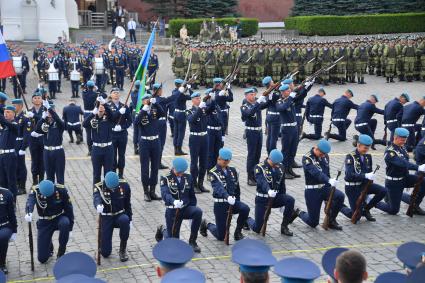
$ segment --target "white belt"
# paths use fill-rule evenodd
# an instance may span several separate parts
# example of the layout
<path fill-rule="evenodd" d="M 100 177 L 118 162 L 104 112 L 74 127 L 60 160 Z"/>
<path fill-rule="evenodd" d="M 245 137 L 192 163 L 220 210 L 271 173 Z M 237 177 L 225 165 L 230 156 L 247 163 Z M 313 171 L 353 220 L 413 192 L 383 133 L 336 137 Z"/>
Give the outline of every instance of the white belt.
<path fill-rule="evenodd" d="M 168 118 L 173 119 L 174 119 L 174 116 L 170 115 L 168 115 Z"/>
<path fill-rule="evenodd" d="M 285 123 L 281 125 L 284 127 L 286 127 L 297 126 L 297 122 L 292 122 L 294 123 Z"/>
<path fill-rule="evenodd" d="M 115 128 L 112 128 L 112 131 L 115 132 L 121 132 L 125 130 L 125 129 L 120 128 L 122 129 L 120 130 L 115 130 Z"/>
<path fill-rule="evenodd" d="M 17 136 L 16 141 L 20 141 L 23 140 L 23 137 L 18 137 Z"/>
<path fill-rule="evenodd" d="M 368 123 L 362 123 L 358 124 L 355 124 L 356 128 L 357 127 L 368 125 Z"/>
<path fill-rule="evenodd" d="M 124 212 L 124 209 L 121 210 L 113 213 L 101 213 L 101 215 L 106 216 L 114 216 L 120 214 Z"/>
<path fill-rule="evenodd" d="M 109 143 L 93 143 L 94 146 L 101 147 L 106 147 L 112 145 L 112 142 L 107 142 Z"/>
<path fill-rule="evenodd" d="M 267 112 L 268 115 L 280 115 L 280 113 L 278 112 Z"/>
<path fill-rule="evenodd" d="M 39 219 L 48 220 L 52 220 L 59 216 L 63 214 L 64 213 L 63 211 L 58 214 L 51 216 L 40 216 Z"/>
<path fill-rule="evenodd" d="M 246 126 L 245 128 L 248 130 L 261 131 L 262 129 L 262 127 L 250 127 Z"/>
<path fill-rule="evenodd" d="M 425 127 L 424 129 L 422 126 L 421 131 L 425 131 Z"/>
<path fill-rule="evenodd" d="M 70 123 L 72 122 L 67 122 L 68 125 L 73 126 L 80 125 L 80 122 Z"/>
<path fill-rule="evenodd" d="M 0 154 L 12 153 L 15 152 L 15 149 L 0 149 Z"/>
<path fill-rule="evenodd" d="M 317 184 L 315 185 L 307 185 L 306 184 L 305 189 L 318 189 L 322 188 L 325 184 Z"/>
<path fill-rule="evenodd" d="M 2 227 L 9 224 L 11 222 L 7 221 L 5 222 L 0 224 L 0 227 Z"/>
<path fill-rule="evenodd" d="M 181 112 L 184 113 L 187 111 L 185 110 L 176 109 L 173 111 L 177 112 Z"/>
<path fill-rule="evenodd" d="M 296 113 L 296 116 L 301 117 L 302 117 L 302 114 L 300 113 Z"/>
<path fill-rule="evenodd" d="M 93 110 L 84 110 L 84 113 L 92 113 Z"/>
<path fill-rule="evenodd" d="M 166 118 L 165 117 L 161 117 L 157 120 L 166 120 Z"/>
<path fill-rule="evenodd" d="M 331 120 L 334 122 L 343 122 L 347 119 L 340 118 L 336 118 Z"/>
<path fill-rule="evenodd" d="M 393 123 L 399 121 L 396 119 L 392 119 L 394 120 L 387 120 L 386 123 L 388 124 L 389 123 Z"/>
<path fill-rule="evenodd" d="M 227 109 L 223 109 L 225 110 L 221 110 L 221 112 L 228 112 Z"/>
<path fill-rule="evenodd" d="M 403 124 L 400 126 L 405 127 L 413 127 L 416 125 L 414 124 Z"/>
<path fill-rule="evenodd" d="M 216 130 L 221 130 L 221 127 L 217 127 L 207 126 L 207 129 Z"/>
<path fill-rule="evenodd" d="M 214 202 L 220 202 L 218 203 L 224 202 L 228 202 L 227 199 L 220 199 L 214 198 Z"/>
<path fill-rule="evenodd" d="M 61 146 L 44 146 L 44 149 L 49 151 L 58 150 L 63 148 L 62 144 Z"/>
<path fill-rule="evenodd" d="M 309 115 L 310 118 L 323 118 L 323 116 L 321 115 Z"/>
<path fill-rule="evenodd" d="M 159 136 L 157 135 L 155 136 L 141 136 L 141 139 L 146 140 L 154 140 L 159 138 Z"/>
<path fill-rule="evenodd" d="M 358 186 L 362 184 L 362 182 L 345 182 L 345 185 L 348 186 Z"/>
<path fill-rule="evenodd" d="M 385 176 L 385 179 L 395 181 L 403 180 L 404 178 L 405 177 L 400 177 L 396 178 L 398 177 Z"/>
<path fill-rule="evenodd" d="M 270 197 L 269 196 L 268 194 L 262 194 L 257 192 L 256 195 L 256 196 L 266 198 Z"/>
<path fill-rule="evenodd" d="M 190 135 L 199 136 L 203 136 L 207 135 L 207 132 L 190 132 Z"/>

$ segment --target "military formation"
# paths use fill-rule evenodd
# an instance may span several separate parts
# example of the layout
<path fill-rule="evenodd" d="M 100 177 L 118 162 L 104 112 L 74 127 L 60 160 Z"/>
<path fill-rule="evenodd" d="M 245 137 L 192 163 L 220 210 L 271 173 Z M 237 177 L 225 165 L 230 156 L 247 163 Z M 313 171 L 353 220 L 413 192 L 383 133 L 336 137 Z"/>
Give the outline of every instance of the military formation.
<path fill-rule="evenodd" d="M 372 95 L 359 105 L 351 102 L 354 92 L 348 89 L 332 103 L 326 100 L 324 87 L 314 94 L 309 93 L 316 80 L 326 80 L 326 74 L 341 62 L 341 57 L 331 57 L 326 65 L 314 66 L 309 74 L 300 71 L 301 63 L 292 68 L 291 63 L 283 61 L 278 74 L 274 74 L 266 63 L 255 66 L 255 84 L 260 84 L 266 88 L 262 93 L 254 86 L 245 88 L 240 112 L 247 148 L 246 168 L 231 167 L 233 152 L 225 143 L 228 133 L 230 105 L 233 101 L 232 81 L 225 73 L 217 74 L 219 65 L 231 75 L 237 75 L 240 84 L 254 83 L 241 77 L 243 66 L 249 74 L 252 60 L 256 60 L 269 51 L 260 49 L 252 55 L 245 54 L 243 44 L 240 50 L 245 59 L 229 62 L 228 66 L 215 61 L 214 68 L 208 68 L 215 55 L 209 55 L 206 65 L 194 59 L 198 48 L 192 46 L 188 65 L 179 66 L 171 95 L 163 92 L 163 85 L 149 80 L 147 93 L 141 98 L 141 108 L 137 107 L 141 81 L 135 80 L 128 105 L 120 101 L 125 76 L 134 76 L 126 65 L 122 69 L 119 63 L 127 51 L 122 41 L 111 48 L 116 64 L 110 76 L 112 86 L 109 92 L 104 89 L 109 77 L 104 73 L 99 80 L 90 67 L 75 68 L 82 76 L 82 107 L 77 104 L 78 93 L 72 96 L 69 105 L 64 108 L 61 115 L 54 102 L 59 80 L 52 82 L 42 70 L 59 69 L 56 58 L 70 46 L 60 40 L 52 52 L 46 51 L 48 67 L 41 67 L 37 72 L 41 82 L 47 79 L 48 85 L 40 84 L 32 93 L 29 101 L 18 81 L 16 99 L 10 99 L 6 93 L 0 91 L 0 216 L 3 220 L 0 225 L 0 268 L 7 274 L 6 260 L 8 243 L 17 238 L 16 197 L 28 193 L 24 219 L 31 226 L 34 210 L 37 210 L 37 260 L 45 264 L 54 254 L 53 233 L 58 230 L 57 259 L 64 257 L 76 219 L 65 179 L 65 152 L 62 135 L 67 130 L 72 143 L 74 131 L 77 145 L 83 142 L 83 128 L 93 171 L 93 209 L 98 215 L 98 262 L 111 255 L 113 230 L 119 229 L 119 260 L 128 261 L 127 246 L 133 224 L 132 215 L 131 188 L 125 177 L 125 154 L 128 141 L 128 132 L 132 127 L 134 151 L 140 156 L 141 180 L 145 202 L 163 201 L 165 208 L 164 223 L 157 227 L 155 238 L 159 243 L 152 251 L 160 263 L 158 276 L 182 266 L 203 249 L 197 243 L 198 234 L 204 237 L 212 236 L 228 245 L 231 240 L 230 231 L 233 216 L 238 215 L 233 224 L 233 261 L 239 264 L 243 280 L 257 272 L 262 273 L 260 282 L 268 282 L 268 267 L 275 266 L 275 273 L 284 278 L 313 280 L 320 275 L 313 263 L 303 260 L 278 262 L 263 243 L 245 239 L 244 230 L 266 235 L 268 220 L 273 208 L 279 208 L 282 216 L 279 233 L 288 237 L 295 236 L 289 227 L 298 218 L 313 229 L 319 225 L 322 204 L 325 203 L 323 229 L 343 230 L 337 219 L 340 212 L 355 224 L 363 217 L 370 221 L 377 221 L 370 211 L 375 208 L 392 215 L 399 214 L 401 202 L 409 204 L 407 215 L 425 215 L 420 205 L 425 195 L 425 146 L 425 118 L 421 125 L 418 121 L 425 112 L 425 96 L 414 102 L 405 92 L 386 103 L 384 108 L 378 108 L 379 96 Z M 335 177 L 330 174 L 331 139 L 347 141 L 347 130 L 353 122 L 346 117 L 352 109 L 358 112 L 353 124 L 358 133 L 353 138 L 353 150 L 345 156 L 344 166 Z M 303 168 L 305 180 L 305 210 L 300 208 L 296 199 L 287 192 L 287 182 L 300 177 L 295 168 Z M 378 145 L 385 146 L 385 185 L 375 183 L 377 171 L 370 153 Z M 170 168 L 162 164 L 162 154 L 167 137 L 167 120 L 172 134 L 175 157 Z M 244 183 L 256 188 L 254 211 L 240 199 Z M 299 142 L 304 139 L 316 140 L 313 147 L 303 155 L 301 165 L 295 159 Z M 206 182 L 210 184 L 213 201 L 210 207 L 199 207 L 196 195 L 209 192 Z M 32 187 L 27 191 L 25 158 L 28 147 L 31 157 Z M 179 240 L 183 220 L 191 220 L 188 244 Z M 384 116 L 385 136 L 381 138 L 375 136 L 377 124 L 374 114 Z M 288 274 L 289 266 L 304 266 L 310 277 Z M 325 107 L 332 109 L 330 128 L 322 134 Z M 95 43 L 89 41 L 78 50 L 83 54 L 93 53 Z M 267 157 L 261 160 L 265 121 L 267 131 L 266 145 Z M 189 154 L 182 150 L 187 126 L 189 130 Z M 333 266 L 328 274 L 340 282 L 362 282 L 338 278 Z M 314 125 L 314 134 L 307 134 L 304 128 L 305 121 Z M 203 210 L 213 210 L 215 219 L 204 218 Z M 249 261 L 247 250 L 259 255 L 261 259 Z M 204 83 L 211 87 L 202 94 L 195 89 Z M 245 170 L 248 178 L 241 181 L 240 170 Z M 413 250 L 421 255 L 425 250 L 421 245 Z M 201 75 L 204 71 L 213 77 L 203 80 Z M 409 152 L 415 151 L 415 162 L 410 161 Z M 37 46 L 36 53 L 43 57 L 42 46 Z M 403 190 L 409 187 L 415 187 L 410 194 Z M 172 65 L 176 73 L 176 55 Z M 344 170 L 344 182 L 338 179 Z M 293 75 L 282 79 L 287 71 Z M 80 55 L 82 63 L 88 55 Z M 345 193 L 337 188 L 345 185 Z M 364 267 L 357 275 L 367 272 Z M 178 252 L 179 244 L 185 251 Z M 182 55 L 185 65 L 188 57 Z M 155 74 L 158 64 L 149 77 Z M 75 53 L 69 55 L 76 60 Z"/>

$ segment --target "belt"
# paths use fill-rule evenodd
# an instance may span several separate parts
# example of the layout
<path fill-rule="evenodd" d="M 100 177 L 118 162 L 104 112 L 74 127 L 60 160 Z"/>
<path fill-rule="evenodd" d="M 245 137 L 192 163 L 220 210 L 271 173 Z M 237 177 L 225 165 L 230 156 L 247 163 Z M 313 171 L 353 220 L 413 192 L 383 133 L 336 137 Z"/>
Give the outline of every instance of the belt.
<path fill-rule="evenodd" d="M 263 130 L 262 129 L 262 127 L 250 127 L 246 126 L 245 128 L 248 130 L 259 131 Z"/>
<path fill-rule="evenodd" d="M 120 214 L 124 212 L 124 209 L 121 210 L 113 213 L 112 212 L 110 213 L 101 213 L 101 215 L 106 216 L 114 216 Z"/>
<path fill-rule="evenodd" d="M 168 115 L 168 118 L 173 119 L 174 119 L 174 116 L 170 115 Z"/>
<path fill-rule="evenodd" d="M 190 135 L 199 136 L 203 136 L 207 135 L 207 132 L 190 132 Z"/>
<path fill-rule="evenodd" d="M 159 138 L 159 136 L 157 135 L 155 136 L 141 136 L 141 139 L 146 140 L 154 140 Z"/>
<path fill-rule="evenodd" d="M 94 146 L 101 147 L 106 147 L 112 145 L 112 142 L 108 142 L 106 143 L 93 143 Z"/>
<path fill-rule="evenodd" d="M 321 115 L 309 115 L 310 118 L 323 118 L 323 116 Z"/>
<path fill-rule="evenodd" d="M 0 224 L 0 227 L 2 227 L 9 224 L 9 221 L 7 221 L 5 222 Z"/>
<path fill-rule="evenodd" d="M 58 214 L 51 216 L 43 216 L 39 217 L 39 219 L 46 220 L 52 220 L 59 216 L 63 214 L 64 213 L 63 211 Z"/>
<path fill-rule="evenodd" d="M 368 123 L 362 123 L 358 124 L 355 124 L 356 128 L 357 127 L 368 125 Z"/>
<path fill-rule="evenodd" d="M 256 196 L 266 198 L 270 197 L 267 195 L 269 194 L 262 194 L 257 192 L 256 195 Z"/>
<path fill-rule="evenodd" d="M 318 189 L 322 188 L 325 184 L 317 184 L 315 185 L 307 185 L 306 184 L 305 189 Z"/>
<path fill-rule="evenodd" d="M 184 113 L 187 111 L 185 110 L 176 109 L 173 111 L 178 112 Z"/>
<path fill-rule="evenodd" d="M 334 122 L 343 122 L 347 119 L 340 118 L 336 118 L 331 120 Z"/>
<path fill-rule="evenodd" d="M 227 199 L 222 199 L 214 198 L 214 202 L 222 203 L 223 202 L 228 202 Z"/>
<path fill-rule="evenodd" d="M 348 186 L 358 186 L 362 184 L 362 182 L 345 182 L 345 185 Z"/>
<path fill-rule="evenodd" d="M 400 126 L 405 127 L 413 127 L 416 125 L 414 124 L 403 124 Z"/>
<path fill-rule="evenodd" d="M 297 126 L 297 122 L 292 122 L 294 123 L 286 123 L 282 124 L 282 127 L 286 127 Z"/>
<path fill-rule="evenodd" d="M 296 113 L 296 116 L 302 117 L 302 114 L 300 113 Z"/>
<path fill-rule="evenodd" d="M 278 112 L 267 112 L 267 115 L 280 115 L 280 113 Z"/>
<path fill-rule="evenodd" d="M 63 146 L 61 145 L 59 146 L 44 146 L 44 149 L 50 151 L 56 150 L 63 149 Z"/>
<path fill-rule="evenodd" d="M 222 109 L 221 112 L 228 112 L 227 109 Z"/>
<path fill-rule="evenodd" d="M 166 120 L 166 118 L 165 117 L 161 117 L 157 120 Z"/>
<path fill-rule="evenodd" d="M 0 154 L 12 153 L 15 152 L 15 149 L 0 149 Z"/>
<path fill-rule="evenodd" d="M 219 127 L 207 126 L 207 129 L 216 130 L 221 130 L 221 127 Z"/>
<path fill-rule="evenodd" d="M 422 126 L 421 131 L 425 131 L 425 128 L 423 127 Z"/>
<path fill-rule="evenodd" d="M 385 176 L 385 179 L 395 181 L 403 180 L 405 178 L 403 177 L 397 177 Z"/>
<path fill-rule="evenodd" d="M 121 132 L 125 130 L 126 129 L 116 130 L 113 128 L 112 127 L 112 131 L 115 132 Z"/>
<path fill-rule="evenodd" d="M 20 141 L 23 140 L 23 137 L 18 137 L 17 136 L 16 141 Z"/>
<path fill-rule="evenodd" d="M 93 110 L 84 110 L 84 113 L 92 113 Z"/>
<path fill-rule="evenodd" d="M 171 209 L 175 209 L 177 208 L 173 205 L 168 205 L 170 206 L 165 206 L 166 208 Z M 181 207 L 183 208 L 186 206 L 184 205 Z"/>
<path fill-rule="evenodd" d="M 394 120 L 387 120 L 386 123 L 388 124 L 389 123 L 393 123 L 399 121 L 396 119 L 392 119 Z"/>
<path fill-rule="evenodd" d="M 80 122 L 70 123 L 72 122 L 67 122 L 68 125 L 73 126 L 80 125 Z"/>

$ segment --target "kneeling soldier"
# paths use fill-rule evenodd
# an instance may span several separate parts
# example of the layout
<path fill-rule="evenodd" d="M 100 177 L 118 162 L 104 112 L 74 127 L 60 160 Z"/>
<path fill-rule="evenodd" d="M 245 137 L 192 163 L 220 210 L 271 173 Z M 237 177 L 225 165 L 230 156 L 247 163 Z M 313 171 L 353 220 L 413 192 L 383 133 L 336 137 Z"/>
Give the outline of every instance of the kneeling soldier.
<path fill-rule="evenodd" d="M 15 211 L 15 203 L 13 194 L 9 190 L 4 188 L 0 188 L 0 271 L 3 271 L 6 275 L 8 272 L 6 265 L 6 259 L 9 241 L 15 241 L 17 234 L 17 223 Z"/>

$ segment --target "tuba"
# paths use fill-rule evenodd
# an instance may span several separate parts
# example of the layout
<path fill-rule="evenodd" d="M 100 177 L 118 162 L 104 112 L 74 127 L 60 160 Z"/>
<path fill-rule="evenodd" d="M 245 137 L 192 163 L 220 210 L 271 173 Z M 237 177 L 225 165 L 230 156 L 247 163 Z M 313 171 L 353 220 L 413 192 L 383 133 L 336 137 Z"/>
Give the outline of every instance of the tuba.
<path fill-rule="evenodd" d="M 125 38 L 126 34 L 126 33 L 125 29 L 121 26 L 117 26 L 115 30 L 115 37 L 109 42 L 108 46 L 108 50 L 110 51 L 112 50 L 112 46 L 113 44 L 116 40 L 116 38 L 123 39 Z"/>

